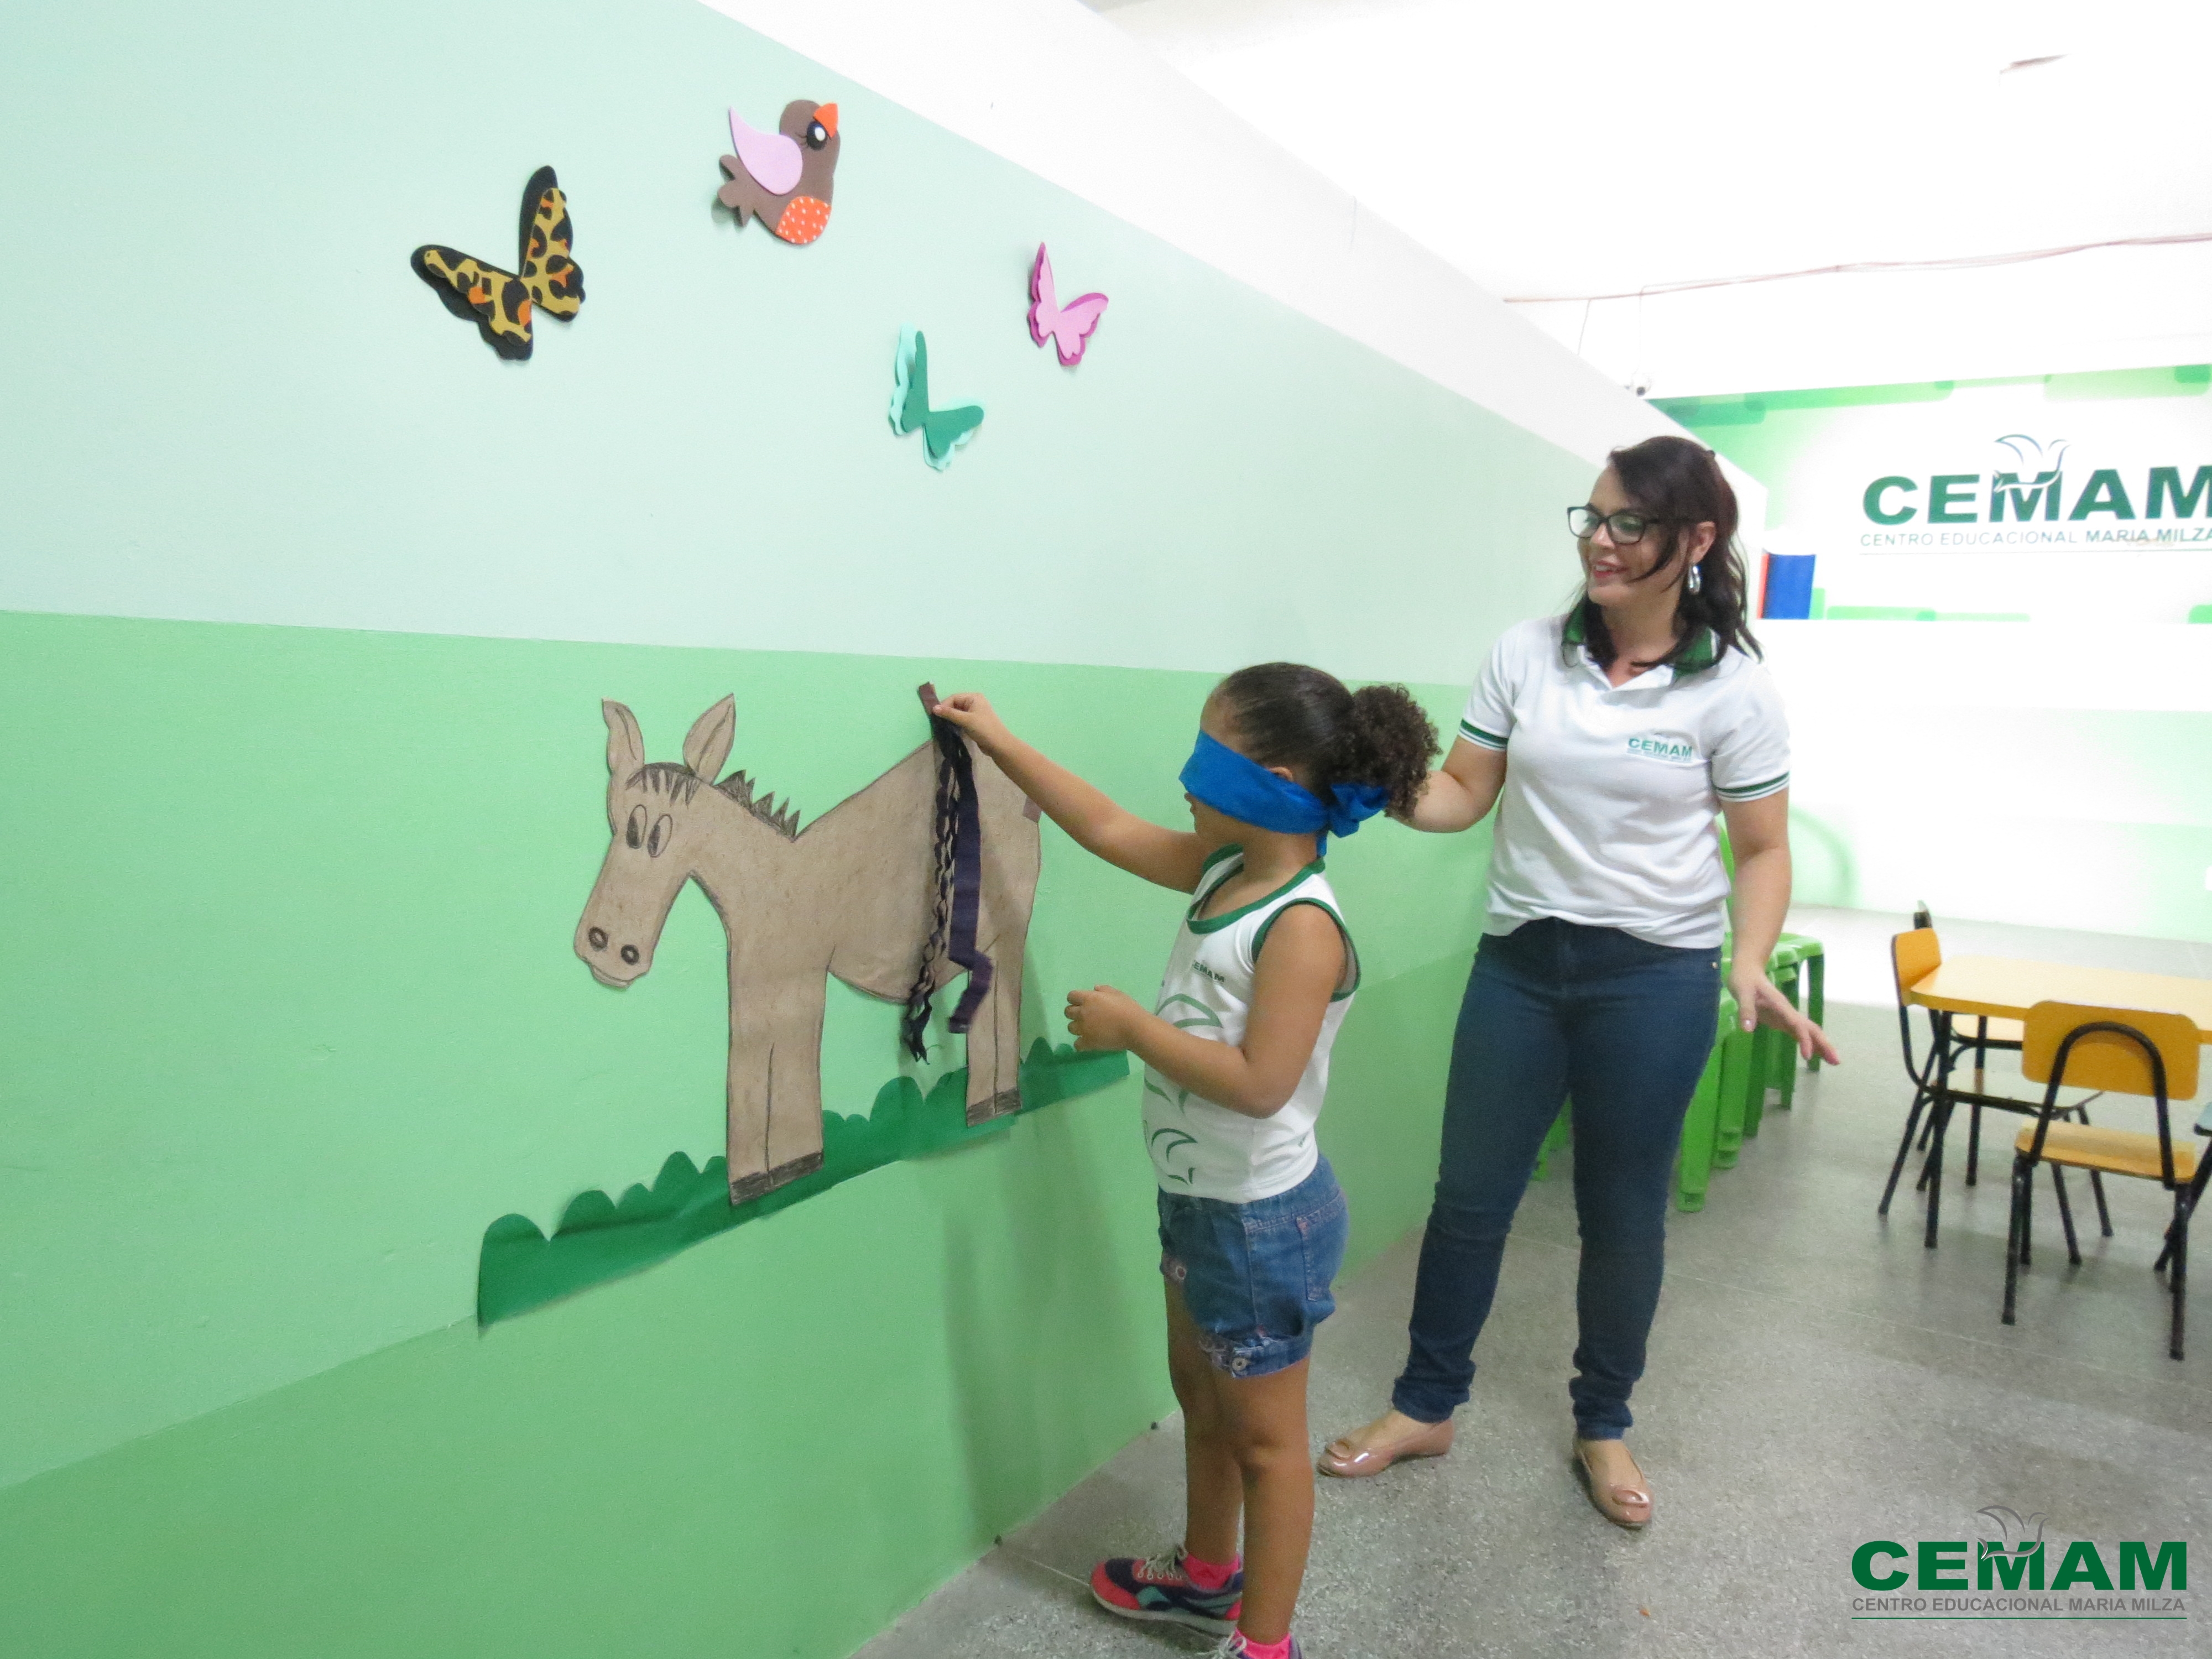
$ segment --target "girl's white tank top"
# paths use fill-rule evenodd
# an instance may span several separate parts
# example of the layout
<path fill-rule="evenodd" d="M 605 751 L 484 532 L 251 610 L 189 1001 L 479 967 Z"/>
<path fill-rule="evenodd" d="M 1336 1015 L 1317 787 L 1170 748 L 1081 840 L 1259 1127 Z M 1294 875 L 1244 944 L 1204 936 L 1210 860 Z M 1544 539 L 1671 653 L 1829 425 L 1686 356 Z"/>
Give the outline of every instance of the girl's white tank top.
<path fill-rule="evenodd" d="M 1346 963 L 1339 990 L 1329 1003 L 1311 1056 L 1290 1100 L 1273 1115 L 1258 1119 L 1205 1100 L 1147 1066 L 1143 1092 L 1145 1139 L 1162 1189 L 1235 1203 L 1249 1203 L 1292 1189 L 1311 1175 L 1320 1158 L 1313 1131 L 1326 1093 L 1331 1046 L 1358 984 L 1358 961 L 1319 859 L 1273 893 L 1223 915 L 1196 920 L 1211 894 L 1243 867 L 1243 849 L 1231 845 L 1214 854 L 1201 875 L 1164 975 L 1154 1012 L 1172 1024 L 1206 1040 L 1239 1045 L 1243 1039 L 1259 952 L 1275 919 L 1291 906 L 1311 904 L 1330 915 L 1345 939 Z"/>

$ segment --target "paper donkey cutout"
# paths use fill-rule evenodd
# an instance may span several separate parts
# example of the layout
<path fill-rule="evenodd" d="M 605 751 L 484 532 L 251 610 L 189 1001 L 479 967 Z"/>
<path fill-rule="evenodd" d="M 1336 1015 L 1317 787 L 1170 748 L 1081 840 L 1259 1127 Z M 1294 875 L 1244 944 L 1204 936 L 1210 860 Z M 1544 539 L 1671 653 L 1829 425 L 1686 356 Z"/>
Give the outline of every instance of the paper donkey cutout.
<path fill-rule="evenodd" d="M 943 471 L 949 465 L 954 451 L 971 441 L 984 419 L 984 410 L 975 404 L 935 411 L 929 405 L 927 340 L 918 330 L 903 328 L 895 362 L 895 387 L 889 411 L 893 431 L 902 436 L 921 430 L 925 441 L 925 458 L 932 467 Z"/>
<path fill-rule="evenodd" d="M 727 1176 L 731 1204 L 738 1205 L 820 1169 L 824 1148 L 820 1049 L 829 975 L 866 994 L 912 1008 L 965 970 L 949 951 L 956 945 L 989 966 L 981 995 L 963 1000 L 968 1028 L 967 1121 L 972 1125 L 1020 1109 L 1019 1015 L 1024 949 L 1042 854 L 1035 810 L 995 765 L 955 734 L 972 783 L 963 805 L 960 782 L 939 783 L 945 750 L 934 739 L 804 828 L 790 804 L 779 810 L 741 770 L 714 782 L 732 745 L 735 701 L 726 696 L 700 717 L 685 739 L 683 763 L 647 763 L 638 723 L 626 706 L 607 701 L 610 848 L 574 935 L 574 950 L 603 984 L 623 988 L 647 973 L 669 908 L 687 879 L 697 882 L 726 926 L 728 964 Z"/>
<path fill-rule="evenodd" d="M 728 112 L 734 155 L 722 156 L 720 165 L 728 179 L 718 191 L 718 201 L 734 212 L 740 229 L 750 217 L 757 217 L 780 239 L 795 245 L 809 244 L 823 234 L 830 216 L 835 172 L 840 149 L 838 106 L 801 100 L 787 104 L 774 134 L 750 127 L 733 108 Z"/>
<path fill-rule="evenodd" d="M 539 309 L 563 319 L 574 317 L 585 299 L 582 272 L 572 257 L 573 229 L 564 196 L 550 165 L 532 174 L 523 195 L 517 271 L 509 271 L 442 245 L 423 245 L 414 251 L 410 264 L 456 316 L 476 321 L 483 338 L 502 358 L 521 361 L 532 356 L 533 310 Z"/>
<path fill-rule="evenodd" d="M 1108 307 L 1109 298 L 1102 293 L 1086 293 L 1062 307 L 1058 301 L 1053 270 L 1045 245 L 1040 244 L 1033 265 L 1030 289 L 1032 303 L 1028 314 L 1030 331 L 1036 343 L 1042 348 L 1049 338 L 1054 344 L 1060 365 L 1072 368 L 1081 362 L 1090 337 Z"/>

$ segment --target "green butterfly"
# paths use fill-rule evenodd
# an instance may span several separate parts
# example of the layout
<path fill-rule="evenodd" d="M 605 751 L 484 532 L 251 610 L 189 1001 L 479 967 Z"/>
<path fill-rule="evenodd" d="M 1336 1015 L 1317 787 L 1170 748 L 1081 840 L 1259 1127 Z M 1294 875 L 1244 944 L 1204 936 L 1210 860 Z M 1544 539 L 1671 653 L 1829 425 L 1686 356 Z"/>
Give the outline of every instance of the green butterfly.
<path fill-rule="evenodd" d="M 902 330 L 896 364 L 896 383 L 889 413 L 893 430 L 902 436 L 920 429 L 925 437 L 925 459 L 933 468 L 941 471 L 948 466 L 954 451 L 971 439 L 985 417 L 981 406 L 967 405 L 944 410 L 930 410 L 926 338 L 919 331 L 909 327 Z"/>

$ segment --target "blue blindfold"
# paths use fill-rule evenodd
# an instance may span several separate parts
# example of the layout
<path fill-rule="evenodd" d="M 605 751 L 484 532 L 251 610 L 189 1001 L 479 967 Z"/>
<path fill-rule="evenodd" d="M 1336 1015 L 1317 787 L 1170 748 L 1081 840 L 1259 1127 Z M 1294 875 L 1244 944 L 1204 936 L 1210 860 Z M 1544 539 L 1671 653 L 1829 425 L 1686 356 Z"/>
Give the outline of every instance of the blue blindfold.
<path fill-rule="evenodd" d="M 1328 834 L 1347 836 L 1356 832 L 1361 821 L 1382 811 L 1389 802 L 1389 791 L 1377 785 L 1340 785 L 1326 802 L 1297 783 L 1279 776 L 1202 732 L 1179 778 L 1184 788 L 1194 798 L 1226 816 L 1265 830 L 1285 833 L 1317 833 L 1324 848 Z"/>

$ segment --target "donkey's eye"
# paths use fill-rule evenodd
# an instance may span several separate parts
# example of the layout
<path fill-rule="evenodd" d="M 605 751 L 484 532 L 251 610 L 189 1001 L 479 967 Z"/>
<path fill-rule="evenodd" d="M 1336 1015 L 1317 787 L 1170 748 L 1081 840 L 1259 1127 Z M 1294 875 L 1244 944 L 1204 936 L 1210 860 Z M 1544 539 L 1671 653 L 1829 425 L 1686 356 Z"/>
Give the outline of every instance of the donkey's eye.
<path fill-rule="evenodd" d="M 634 849 L 640 848 L 644 842 L 646 818 L 641 806 L 634 806 L 629 818 L 625 833 L 625 841 L 628 847 Z"/>
<path fill-rule="evenodd" d="M 672 822 L 671 817 L 664 814 L 656 820 L 653 825 L 647 843 L 647 848 L 650 856 L 657 858 L 668 844 L 672 833 Z"/>

